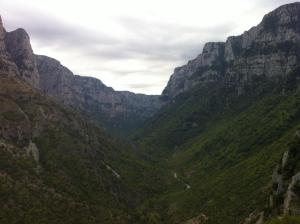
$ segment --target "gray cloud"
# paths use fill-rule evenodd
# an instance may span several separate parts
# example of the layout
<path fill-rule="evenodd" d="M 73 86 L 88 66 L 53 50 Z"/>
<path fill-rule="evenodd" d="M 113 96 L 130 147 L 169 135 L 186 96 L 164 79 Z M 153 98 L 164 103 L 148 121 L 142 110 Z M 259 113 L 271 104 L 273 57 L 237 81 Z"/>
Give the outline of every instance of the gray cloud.
<path fill-rule="evenodd" d="M 81 48 L 79 47 L 94 45 L 114 45 L 119 43 L 118 39 L 105 35 L 107 34 L 102 33 L 95 35 L 94 30 L 88 29 L 77 24 L 73 24 L 67 23 L 51 15 L 47 14 L 43 14 L 37 11 L 32 11 L 28 12 L 28 10 L 24 11 L 21 9 L 15 9 L 10 13 L 13 15 L 26 15 L 25 17 L 21 16 L 11 16 L 8 21 L 8 26 L 13 26 L 13 24 L 20 24 L 29 32 L 31 37 L 38 41 L 41 45 L 70 47 L 74 48 L 75 47 Z"/>
<path fill-rule="evenodd" d="M 125 44 L 124 49 L 125 50 L 132 53 L 136 56 L 145 57 L 148 59 L 159 60 L 179 60 L 186 59 L 199 53 L 203 45 L 205 40 L 214 40 L 218 37 L 218 40 L 223 40 L 228 32 L 234 28 L 234 24 L 224 24 L 208 28 L 199 28 L 166 23 L 162 21 L 153 21 L 141 20 L 140 18 L 128 17 L 121 17 L 116 21 L 120 24 L 127 30 L 132 33 L 133 38 L 128 40 Z"/>
<path fill-rule="evenodd" d="M 20 9 L 14 9 L 13 15 L 21 15 L 26 14 L 26 18 L 18 16 L 10 18 L 8 25 L 13 24 L 21 24 L 29 33 L 32 38 L 36 41 L 39 46 L 47 46 L 65 50 L 70 49 L 79 51 L 87 56 L 99 58 L 101 60 L 138 58 L 152 60 L 181 60 L 190 58 L 200 52 L 204 43 L 203 40 L 214 39 L 217 37 L 222 37 L 233 28 L 233 24 L 226 24 L 206 29 L 201 29 L 160 22 L 147 21 L 140 18 L 128 17 L 120 17 L 116 22 L 122 26 L 127 31 L 132 34 L 130 38 L 124 39 L 118 39 L 98 31 L 95 35 L 95 31 L 59 20 L 55 17 L 35 11 L 25 12 Z"/>
<path fill-rule="evenodd" d="M 295 0 L 275 0 L 277 1 L 271 0 L 263 0 L 261 1 L 257 1 L 257 4 L 268 7 L 272 7 L 273 8 L 281 6 L 281 5 L 295 2 Z"/>
<path fill-rule="evenodd" d="M 142 89 L 156 87 L 161 85 L 161 83 L 141 83 L 137 84 L 129 84 L 130 87 L 136 89 Z"/>
<path fill-rule="evenodd" d="M 207 28 L 202 28 L 163 21 L 158 21 L 153 18 L 149 19 L 131 16 L 124 16 L 116 17 L 114 22 L 124 30 L 125 30 L 127 35 L 118 37 L 107 34 L 96 27 L 93 29 L 80 26 L 76 22 L 68 23 L 63 20 L 45 12 L 41 12 L 33 8 L 27 8 L 15 6 L 6 8 L 5 14 L 8 18 L 3 18 L 9 28 L 16 28 L 15 25 L 21 26 L 27 30 L 38 48 L 45 46 L 69 54 L 77 55 L 91 61 L 91 64 L 87 64 L 92 70 L 111 73 L 115 77 L 126 77 L 135 76 L 139 74 L 146 76 L 163 76 L 167 77 L 171 74 L 170 69 L 167 65 L 179 65 L 194 57 L 200 53 L 205 42 L 210 41 L 225 41 L 226 36 L 237 26 L 233 23 L 223 23 Z M 108 68 L 105 63 L 125 61 L 129 59 L 139 60 L 145 67 L 136 69 L 134 68 L 123 71 L 115 67 Z M 269 0 L 254 0 L 257 8 L 263 8 L 269 10 L 292 1 L 282 0 L 275 1 Z M 127 85 L 131 88 L 136 89 L 150 88 L 153 83 L 147 84 L 141 79 L 139 84 Z M 95 63 L 99 60 L 99 64 Z"/>

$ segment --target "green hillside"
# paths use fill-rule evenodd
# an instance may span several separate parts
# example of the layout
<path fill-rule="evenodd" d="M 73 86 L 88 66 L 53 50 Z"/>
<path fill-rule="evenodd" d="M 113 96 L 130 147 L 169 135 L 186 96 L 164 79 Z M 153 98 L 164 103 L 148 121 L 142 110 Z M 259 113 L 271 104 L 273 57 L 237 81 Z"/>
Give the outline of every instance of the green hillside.
<path fill-rule="evenodd" d="M 169 223 L 176 223 L 204 214 L 208 217 L 207 223 L 238 223 L 245 219 L 250 213 L 266 209 L 272 185 L 271 180 L 272 173 L 283 154 L 289 148 L 288 144 L 294 140 L 295 133 L 300 126 L 300 93 L 296 86 L 298 77 L 300 73 L 293 71 L 286 79 L 278 80 L 259 80 L 249 87 L 246 94 L 238 96 L 233 88 L 228 88 L 224 86 L 198 86 L 193 90 L 177 98 L 175 102 L 155 117 L 146 127 L 142 135 L 147 137 L 136 137 L 145 148 L 146 152 L 161 160 L 161 164 L 168 170 L 170 176 L 168 188 L 154 199 L 153 204 L 164 205 L 169 209 L 164 210 L 162 216 L 169 220 Z M 177 178 L 173 177 L 175 171 Z M 161 211 L 158 207 L 157 212 Z"/>
<path fill-rule="evenodd" d="M 130 145 L 110 137 L 97 127 L 82 118 L 79 114 L 52 101 L 16 78 L 1 74 L 0 79 L 0 121 L 1 125 L 0 136 L 0 197 L 1 201 L 0 210 L 1 223 L 31 223 L 130 223 L 133 208 L 144 198 L 153 194 L 152 189 L 145 187 L 155 178 L 154 171 L 145 172 L 144 170 L 149 170 L 142 159 L 138 159 L 132 152 Z"/>

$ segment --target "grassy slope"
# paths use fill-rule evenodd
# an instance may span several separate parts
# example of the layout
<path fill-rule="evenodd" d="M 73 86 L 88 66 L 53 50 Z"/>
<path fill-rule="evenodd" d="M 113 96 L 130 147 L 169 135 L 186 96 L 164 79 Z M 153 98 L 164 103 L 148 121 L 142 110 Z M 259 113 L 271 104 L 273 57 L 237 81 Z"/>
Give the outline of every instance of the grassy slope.
<path fill-rule="evenodd" d="M 293 217 L 287 216 L 289 217 L 285 217 L 271 220 L 265 223 L 268 224 L 299 224 L 300 222 L 300 217 Z"/>
<path fill-rule="evenodd" d="M 0 74 L 0 121 L 1 125 L 0 134 L 0 223 L 7 223 L 107 223 L 131 223 L 130 218 L 131 211 L 141 198 L 154 193 L 145 187 L 154 175 L 143 161 L 136 158 L 128 145 L 106 135 L 102 130 L 86 121 L 78 114 L 48 99 L 17 79 Z M 27 154 L 25 150 L 31 140 L 39 150 L 39 162 L 34 161 L 33 157 Z M 114 169 L 122 178 L 118 178 L 106 166 L 107 165 Z"/>
<path fill-rule="evenodd" d="M 199 88 L 193 92 L 182 96 L 172 105 L 164 111 L 149 124 L 143 133 L 146 137 L 142 138 L 141 143 L 155 158 L 161 158 L 161 164 L 169 175 L 169 179 L 166 184 L 167 189 L 156 198 L 151 200 L 152 204 L 164 205 L 169 208 L 162 212 L 154 207 L 153 210 L 157 212 L 170 223 L 176 223 L 204 213 L 209 217 L 208 223 L 238 223 L 246 217 L 253 211 L 263 209 L 270 191 L 270 184 L 272 172 L 283 153 L 287 148 L 287 144 L 292 140 L 295 132 L 300 125 L 300 93 L 292 86 L 288 86 L 286 93 L 282 94 L 279 83 L 263 82 L 257 85 L 260 89 L 254 88 L 250 91 L 256 93 L 238 97 L 234 96 L 230 89 L 216 88 Z M 178 180 L 173 177 L 173 172 L 177 172 Z M 192 187 L 187 190 L 184 184 L 188 184 Z"/>

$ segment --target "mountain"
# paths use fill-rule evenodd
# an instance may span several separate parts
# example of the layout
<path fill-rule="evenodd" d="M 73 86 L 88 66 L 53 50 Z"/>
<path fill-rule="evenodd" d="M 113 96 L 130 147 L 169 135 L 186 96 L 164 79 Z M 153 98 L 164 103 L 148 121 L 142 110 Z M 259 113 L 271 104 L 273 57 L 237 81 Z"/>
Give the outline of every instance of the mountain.
<path fill-rule="evenodd" d="M 176 68 L 163 92 L 163 98 L 171 100 L 178 95 L 193 88 L 196 85 L 216 82 L 234 86 L 238 95 L 245 91 L 245 86 L 259 78 L 263 78 L 278 79 L 285 76 L 298 66 L 299 60 L 300 21 L 299 14 L 299 3 L 294 4 L 284 5 L 264 16 L 262 22 L 258 25 L 243 33 L 242 35 L 229 37 L 225 42 L 210 42 L 205 44 L 202 54 L 190 61 L 184 66 Z"/>
<path fill-rule="evenodd" d="M 126 146 L 119 146 L 101 130 L 83 119 L 76 113 L 57 104 L 40 93 L 33 87 L 38 85 L 37 72 L 33 53 L 29 44 L 29 38 L 23 30 L 17 30 L 8 34 L 1 26 L 0 31 L 0 44 L 1 48 L 0 63 L 0 121 L 1 125 L 0 132 L 0 177 L 1 207 L 0 211 L 1 223 L 62 223 L 66 222 L 93 223 L 97 222 L 110 223 L 122 215 L 126 218 L 125 204 L 129 201 L 125 198 L 133 193 L 125 183 L 122 175 L 115 170 L 114 162 L 121 163 L 122 153 L 126 154 Z"/>
<path fill-rule="evenodd" d="M 74 75 L 70 70 L 62 65 L 56 60 L 46 56 L 35 55 L 32 50 L 30 43 L 30 39 L 27 33 L 24 29 L 18 29 L 12 32 L 6 32 L 1 21 L 1 38 L 4 40 L 1 47 L 6 49 L 5 55 L 14 61 L 18 69 L 18 76 L 28 83 L 32 86 L 39 89 L 44 93 L 55 98 L 66 105 L 78 110 L 89 118 L 97 121 L 109 131 L 116 134 L 123 135 L 130 132 L 140 125 L 147 119 L 151 117 L 160 107 L 160 103 L 159 96 L 154 95 L 150 96 L 142 94 L 137 94 L 127 91 L 115 91 L 111 88 L 104 85 L 100 80 L 93 78 Z"/>
<path fill-rule="evenodd" d="M 1 223 L 64 223 L 71 223 L 76 221 L 80 223 L 112 223 L 121 216 L 124 220 L 127 216 L 126 207 L 128 203 L 132 203 L 129 194 L 134 198 L 133 193 L 125 183 L 126 179 L 116 167 L 114 163 L 121 163 L 122 153 L 126 155 L 124 147 L 120 147 L 102 131 L 87 122 L 74 112 L 68 110 L 46 98 L 21 81 L 1 71 L 0 79 L 0 100 L 1 104 L 0 115 L 1 128 L 0 133 L 0 177 L 1 207 L 0 211 Z"/>
<path fill-rule="evenodd" d="M 62 65 L 57 60 L 44 56 L 36 56 L 37 67 L 40 77 L 40 89 L 46 94 L 54 97 L 62 102 L 66 105 L 71 106 L 79 110 L 90 118 L 98 121 L 110 131 L 119 134 L 124 134 L 130 132 L 140 125 L 147 119 L 151 117 L 160 107 L 159 96 L 151 95 L 137 94 L 127 91 L 115 91 L 111 88 L 106 86 L 99 80 L 95 78 L 74 75 L 71 71 Z"/>
<path fill-rule="evenodd" d="M 299 215 L 299 193 L 298 188 L 299 160 L 296 152 L 299 148 L 299 141 L 295 135 L 300 127 L 300 50 L 300 2 L 282 6 L 266 15 L 258 26 L 252 28 L 240 36 L 228 38 L 225 43 L 208 43 L 204 46 L 203 53 L 186 65 L 176 69 L 170 79 L 161 97 L 165 105 L 140 131 L 134 138 L 143 150 L 159 163 L 169 174 L 169 180 L 165 183 L 166 189 L 155 198 L 150 200 L 154 210 L 171 223 L 260 223 L 275 216 Z M 293 151 L 288 167 L 276 169 L 284 154 L 289 150 Z M 279 184 L 279 190 L 277 195 L 273 192 L 272 187 L 276 190 Z M 159 207 L 164 205 L 166 208 L 163 212 Z M 287 168 L 286 174 L 280 173 Z M 292 203 L 287 202 L 293 197 Z"/>
<path fill-rule="evenodd" d="M 36 63 L 34 54 L 30 44 L 30 39 L 28 35 L 24 29 L 18 29 L 12 32 L 6 32 L 3 25 L 1 16 L 0 19 L 0 51 L 2 59 L 10 65 L 12 60 L 14 62 L 11 67 L 7 66 L 6 70 L 13 69 L 15 74 L 28 83 L 37 89 L 39 85 L 39 76 Z"/>
<path fill-rule="evenodd" d="M 157 183 L 157 169 L 150 168 L 147 162 L 134 154 L 132 146 L 128 143 L 112 137 L 86 117 L 56 100 L 42 93 L 38 87 L 43 83 L 37 68 L 36 58 L 31 48 L 29 38 L 25 31 L 21 29 L 8 33 L 3 27 L 1 22 L 0 31 L 0 196 L 1 200 L 0 211 L 0 222 L 4 224 L 22 223 L 26 224 L 39 223 L 138 223 L 139 216 L 135 211 L 136 206 L 146 197 L 152 197 L 155 187 L 149 187 L 150 183 Z"/>

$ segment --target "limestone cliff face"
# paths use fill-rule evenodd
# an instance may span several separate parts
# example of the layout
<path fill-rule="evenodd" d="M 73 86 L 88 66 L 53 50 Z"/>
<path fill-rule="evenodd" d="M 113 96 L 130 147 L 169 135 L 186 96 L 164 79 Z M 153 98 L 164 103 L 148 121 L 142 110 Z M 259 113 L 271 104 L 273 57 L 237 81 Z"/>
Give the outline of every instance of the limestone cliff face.
<path fill-rule="evenodd" d="M 89 77 L 83 77 L 75 75 L 67 68 L 61 65 L 57 60 L 44 56 L 36 56 L 33 52 L 30 42 L 29 36 L 24 29 L 18 29 L 9 33 L 4 29 L 1 17 L 0 18 L 0 72 L 18 77 L 32 86 L 39 89 L 45 93 L 58 99 L 66 105 L 71 106 L 79 110 L 93 119 L 101 121 L 104 126 L 114 130 L 128 130 L 135 127 L 146 119 L 153 115 L 160 107 L 159 96 L 151 96 L 122 91 L 115 91 L 111 88 L 104 85 L 100 80 Z"/>
<path fill-rule="evenodd" d="M 5 70 L 7 71 L 11 70 L 10 73 L 13 73 L 32 86 L 36 88 L 39 86 L 39 75 L 37 69 L 35 58 L 32 48 L 31 49 L 30 39 L 26 31 L 22 29 L 18 29 L 12 32 L 8 32 L 4 29 L 1 17 L 0 18 L 0 44 L 1 66 L 1 70 Z"/>
<path fill-rule="evenodd" d="M 168 100 L 172 99 L 179 94 L 194 87 L 200 83 L 211 82 L 222 82 L 227 85 L 235 85 L 238 94 L 242 94 L 244 85 L 251 82 L 255 77 L 276 78 L 284 76 L 297 67 L 300 61 L 300 3 L 295 3 L 284 5 L 264 16 L 262 22 L 257 26 L 252 28 L 241 35 L 234 37 L 230 37 L 223 43 L 206 43 L 201 54 L 182 67 L 176 68 L 163 92 L 162 96 Z"/>
<path fill-rule="evenodd" d="M 0 15 L 0 73 L 3 74 L 8 74 L 11 76 L 17 76 L 19 73 L 16 64 L 12 61 L 11 61 L 8 53 L 6 49 L 5 38 L 6 36 L 6 32 L 3 26 L 2 20 Z"/>
<path fill-rule="evenodd" d="M 30 40 L 29 36 L 24 29 L 17 29 L 17 30 L 10 32 L 6 33 L 5 37 L 5 41 L 6 49 L 12 59 L 16 64 L 20 72 L 20 75 L 22 79 L 23 79 L 32 86 L 37 88 L 39 85 L 39 75 L 37 69 L 35 58 L 33 51 L 31 47 Z"/>
<path fill-rule="evenodd" d="M 0 53 L 1 55 L 5 53 L 5 44 L 4 40 L 6 31 L 5 30 L 3 26 L 3 24 L 1 16 L 0 17 Z"/>
<path fill-rule="evenodd" d="M 52 58 L 44 56 L 36 56 L 38 69 L 40 76 L 40 88 L 43 92 L 56 98 L 65 104 L 69 105 L 82 111 L 89 116 L 97 120 L 104 122 L 105 126 L 111 129 L 127 129 L 132 128 L 141 122 L 153 115 L 160 107 L 159 96 L 150 96 L 142 94 L 136 94 L 124 91 L 115 91 L 111 88 L 106 86 L 99 79 L 74 75 L 69 69 L 60 64 L 60 62 Z"/>

